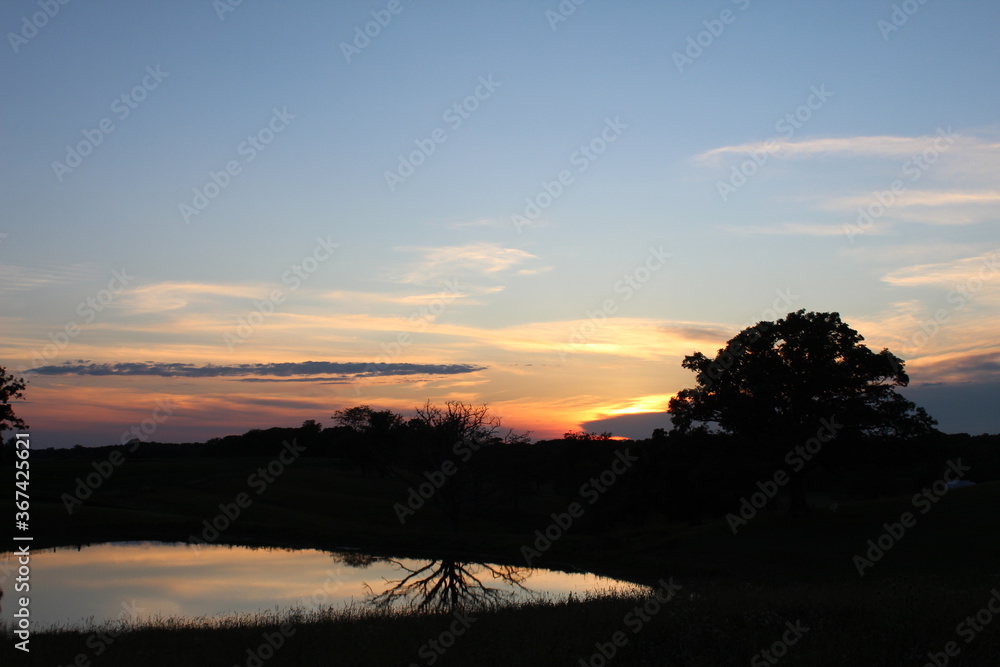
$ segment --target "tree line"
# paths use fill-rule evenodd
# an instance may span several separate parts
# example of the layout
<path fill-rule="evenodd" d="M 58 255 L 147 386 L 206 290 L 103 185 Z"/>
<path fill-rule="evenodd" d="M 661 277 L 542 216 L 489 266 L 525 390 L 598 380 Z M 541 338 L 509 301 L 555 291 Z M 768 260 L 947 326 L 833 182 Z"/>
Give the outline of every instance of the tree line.
<path fill-rule="evenodd" d="M 1000 479 L 1000 435 L 941 434 L 933 418 L 896 391 L 910 382 L 903 361 L 886 349 L 876 352 L 836 314 L 799 311 L 773 322 L 761 322 L 740 332 L 712 357 L 698 351 L 684 358 L 681 366 L 695 372 L 695 384 L 678 392 L 668 406 L 673 425 L 639 441 L 614 439 L 611 433 L 567 432 L 563 438 L 531 442 L 529 434 L 509 430 L 487 406 L 451 401 L 439 406 L 428 401 L 410 416 L 364 404 L 334 411 L 330 427 L 309 419 L 297 428 L 253 429 L 245 433 L 192 444 L 143 443 L 130 458 L 177 456 L 201 457 L 274 456 L 289 439 L 305 447 L 304 457 L 327 458 L 360 476 L 398 479 L 420 496 L 390 500 L 402 505 L 401 522 L 416 505 L 435 505 L 442 519 L 455 530 L 475 516 L 511 522 L 527 510 L 525 500 L 542 495 L 576 501 L 587 483 L 603 491 L 580 525 L 599 531 L 618 522 L 644 522 L 652 516 L 693 523 L 730 513 L 765 480 L 788 480 L 769 500 L 770 507 L 804 515 L 816 506 L 815 498 L 859 499 L 912 492 L 937 479 L 946 460 L 959 456 L 973 468 L 969 478 L 978 482 Z M 25 425 L 13 415 L 8 399 L 23 396 L 24 382 L 2 374 L 0 429 Z M 601 474 L 625 453 L 634 463 L 610 485 L 600 485 Z M 35 453 L 35 457 L 95 457 L 108 448 L 76 448 Z"/>

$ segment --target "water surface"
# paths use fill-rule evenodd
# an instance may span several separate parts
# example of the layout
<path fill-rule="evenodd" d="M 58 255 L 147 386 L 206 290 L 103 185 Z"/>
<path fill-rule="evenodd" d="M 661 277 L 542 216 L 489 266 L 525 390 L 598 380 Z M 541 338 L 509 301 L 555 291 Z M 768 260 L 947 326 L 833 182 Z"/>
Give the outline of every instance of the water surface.
<path fill-rule="evenodd" d="M 314 610 L 358 604 L 384 604 L 397 607 L 447 608 L 449 604 L 468 596 L 506 600 L 524 600 L 542 597 L 559 598 L 591 592 L 634 589 L 635 585 L 594 575 L 441 560 L 385 559 L 354 551 L 334 552 L 213 545 L 200 547 L 183 544 L 145 543 L 110 543 L 93 546 L 51 549 L 32 553 L 30 608 L 35 628 L 53 625 L 72 626 L 121 618 L 144 619 L 159 616 L 176 616 L 191 619 L 294 609 Z M 0 555 L 1 618 L 10 623 L 15 607 L 14 579 L 17 566 L 16 557 L 7 553 Z"/>

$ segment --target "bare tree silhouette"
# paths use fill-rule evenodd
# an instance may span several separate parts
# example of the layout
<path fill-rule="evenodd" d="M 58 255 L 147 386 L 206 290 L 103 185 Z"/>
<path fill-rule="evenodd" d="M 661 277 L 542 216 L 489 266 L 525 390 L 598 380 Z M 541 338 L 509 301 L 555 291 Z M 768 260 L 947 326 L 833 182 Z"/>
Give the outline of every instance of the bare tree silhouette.
<path fill-rule="evenodd" d="M 400 579 L 387 582 L 392 586 L 377 595 L 371 590 L 370 602 L 379 608 L 389 608 L 397 605 L 410 607 L 419 611 L 435 611 L 450 612 L 460 609 L 488 605 L 510 599 L 519 591 L 532 592 L 521 584 L 530 574 L 530 570 L 513 566 L 497 566 L 474 563 L 465 563 L 449 560 L 435 560 L 411 569 L 398 560 L 386 559 L 407 574 Z M 487 574 L 494 580 L 504 582 L 512 586 L 497 587 L 484 584 Z"/>

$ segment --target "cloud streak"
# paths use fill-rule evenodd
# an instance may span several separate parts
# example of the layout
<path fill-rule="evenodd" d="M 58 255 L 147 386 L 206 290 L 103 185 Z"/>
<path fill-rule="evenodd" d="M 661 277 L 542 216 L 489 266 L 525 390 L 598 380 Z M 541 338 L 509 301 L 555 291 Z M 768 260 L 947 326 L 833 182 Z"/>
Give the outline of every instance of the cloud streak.
<path fill-rule="evenodd" d="M 747 153 L 763 152 L 786 158 L 808 158 L 827 155 L 832 156 L 890 158 L 905 158 L 921 153 L 937 139 L 939 135 L 928 135 L 912 137 L 883 135 L 812 139 L 795 141 L 775 139 L 719 147 L 696 155 L 695 160 L 705 163 L 712 163 L 729 156 L 745 157 Z M 977 138 L 956 136 L 956 146 L 967 149 L 988 152 L 996 152 L 1000 145 Z"/>
<path fill-rule="evenodd" d="M 527 261 L 538 259 L 535 255 L 516 248 L 506 248 L 496 243 L 488 242 L 479 242 L 458 246 L 430 247 L 400 247 L 395 250 L 416 252 L 422 255 L 401 278 L 401 282 L 420 285 L 429 283 L 438 279 L 460 275 L 490 275 L 497 274 Z"/>
<path fill-rule="evenodd" d="M 448 375 L 470 373 L 484 369 L 485 367 L 468 364 L 439 364 L 383 363 L 307 361 L 302 362 L 268 363 L 221 365 L 208 364 L 201 366 L 185 363 L 129 362 L 109 363 L 69 363 L 33 368 L 26 372 L 42 375 L 55 376 L 139 376 L 205 378 L 229 377 L 244 378 L 258 376 L 281 378 L 304 376 L 332 375 L 346 377 L 425 375 Z M 315 381 L 329 378 L 316 378 L 308 381 Z"/>
<path fill-rule="evenodd" d="M 68 266 L 45 266 L 31 267 L 8 264 L 0 264 L 0 292 L 30 292 L 43 287 L 58 286 L 76 284 L 92 279 L 99 275 L 96 268 L 80 264 L 76 264 Z"/>
<path fill-rule="evenodd" d="M 895 286 L 924 286 L 953 287 L 963 283 L 995 277 L 1000 270 L 998 260 L 999 248 L 978 256 L 964 258 L 949 262 L 916 265 L 898 269 L 889 273 L 882 278 L 883 281 Z"/>

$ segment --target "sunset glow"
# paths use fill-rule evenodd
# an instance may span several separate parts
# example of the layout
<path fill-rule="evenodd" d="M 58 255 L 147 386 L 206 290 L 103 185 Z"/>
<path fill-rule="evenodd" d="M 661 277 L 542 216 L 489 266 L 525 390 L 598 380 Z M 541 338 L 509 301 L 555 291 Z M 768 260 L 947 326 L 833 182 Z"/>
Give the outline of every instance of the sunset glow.
<path fill-rule="evenodd" d="M 680 361 L 697 350 L 711 355 L 743 327 L 799 309 L 839 312 L 877 350 L 887 347 L 907 361 L 911 395 L 952 431 L 1000 430 L 998 416 L 969 407 L 1000 398 L 1000 298 L 997 91 L 981 68 L 997 61 L 992 33 L 998 7 L 927 6 L 897 34 L 877 28 L 883 8 L 853 0 L 819 20 L 829 37 L 817 43 L 794 12 L 760 3 L 732 3 L 734 22 L 690 63 L 677 56 L 718 8 L 590 3 L 556 24 L 534 3 L 412 5 L 358 53 L 342 48 L 378 8 L 343 2 L 297 9 L 249 3 L 218 16 L 211 3 L 67 8 L 0 64 L 9 91 L 3 157 L 4 217 L 0 224 L 0 364 L 31 382 L 21 413 L 42 446 L 114 444 L 166 401 L 172 412 L 143 438 L 187 442 L 312 419 L 328 425 L 333 411 L 362 403 L 410 414 L 427 400 L 487 403 L 512 428 L 546 439 L 599 422 L 618 436 L 649 437 L 648 417 L 662 414 L 670 397 L 695 381 Z M 935 52 L 933 67 L 925 51 L 929 43 L 956 45 Z M 6 25 L 19 24 L 21 8 L 6 9 Z M 934 402 L 944 385 L 958 401 Z"/>

